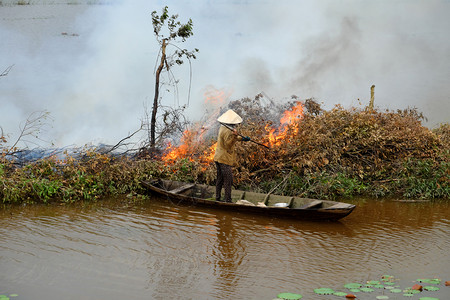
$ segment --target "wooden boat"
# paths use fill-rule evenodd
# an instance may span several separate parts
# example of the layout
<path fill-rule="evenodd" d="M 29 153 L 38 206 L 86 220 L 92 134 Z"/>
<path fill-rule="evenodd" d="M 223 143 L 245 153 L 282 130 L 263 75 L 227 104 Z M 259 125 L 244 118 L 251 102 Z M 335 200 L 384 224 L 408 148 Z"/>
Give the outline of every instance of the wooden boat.
<path fill-rule="evenodd" d="M 236 190 L 232 190 L 232 202 L 230 203 L 219 201 L 215 201 L 215 186 L 212 186 L 159 179 L 151 181 L 145 181 L 141 184 L 152 193 L 169 199 L 178 201 L 180 204 L 184 203 L 192 205 L 232 210 L 242 212 L 265 214 L 285 218 L 293 218 L 303 220 L 325 220 L 334 221 L 342 218 L 354 211 L 355 205 L 341 202 L 295 197 Z"/>

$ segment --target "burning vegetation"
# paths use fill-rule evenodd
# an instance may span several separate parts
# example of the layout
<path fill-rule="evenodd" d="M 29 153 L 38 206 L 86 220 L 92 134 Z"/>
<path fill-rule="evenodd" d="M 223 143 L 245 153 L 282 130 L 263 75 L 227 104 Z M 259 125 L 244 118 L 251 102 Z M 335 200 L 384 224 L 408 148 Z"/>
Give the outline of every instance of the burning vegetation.
<path fill-rule="evenodd" d="M 235 169 L 235 184 L 240 188 L 262 191 L 272 191 L 276 193 L 328 198 L 353 195 L 390 196 L 433 198 L 449 197 L 450 193 L 448 131 L 448 126 L 443 126 L 435 133 L 420 124 L 424 117 L 414 109 L 394 111 L 380 111 L 372 109 L 348 109 L 338 106 L 326 112 L 312 98 L 302 102 L 295 99 L 284 106 L 263 105 L 258 96 L 254 99 L 247 98 L 231 102 L 227 108 L 231 108 L 243 117 L 244 121 L 239 128 L 240 133 L 250 136 L 255 141 L 267 145 L 270 150 L 253 143 L 237 143 L 238 165 Z M 215 140 L 196 128 L 186 131 L 179 147 L 171 147 L 163 160 L 169 167 L 184 162 L 191 165 L 191 181 L 213 184 L 215 179 L 215 169 L 212 163 L 215 145 Z M 218 130 L 216 125 L 214 132 Z"/>
<path fill-rule="evenodd" d="M 232 108 L 245 120 L 238 128 L 240 133 L 259 143 L 238 143 L 236 147 L 238 164 L 234 169 L 234 183 L 237 188 L 263 192 L 321 198 L 349 197 L 359 195 L 377 197 L 392 196 L 408 198 L 450 198 L 450 173 L 449 125 L 445 124 L 433 131 L 421 125 L 423 116 L 414 109 L 395 111 L 381 111 L 364 108 L 345 109 L 339 105 L 326 112 L 312 99 L 301 101 L 295 97 L 283 106 L 265 102 L 260 94 L 253 99 L 247 98 L 234 101 L 220 111 L 209 114 L 208 120 L 197 123 L 184 132 L 178 145 L 167 143 L 158 156 L 139 157 L 123 156 L 119 157 L 88 151 L 79 159 L 67 157 L 63 162 L 51 157 L 18 168 L 3 156 L 0 162 L 0 198 L 3 202 L 46 201 L 61 199 L 66 202 L 82 199 L 94 199 L 113 194 L 124 194 L 136 195 L 142 192 L 139 182 L 153 178 L 161 178 L 210 184 L 214 184 L 216 171 L 213 161 L 219 124 L 215 120 L 224 110 Z M 5 136 L 0 141 L 5 142 Z"/>

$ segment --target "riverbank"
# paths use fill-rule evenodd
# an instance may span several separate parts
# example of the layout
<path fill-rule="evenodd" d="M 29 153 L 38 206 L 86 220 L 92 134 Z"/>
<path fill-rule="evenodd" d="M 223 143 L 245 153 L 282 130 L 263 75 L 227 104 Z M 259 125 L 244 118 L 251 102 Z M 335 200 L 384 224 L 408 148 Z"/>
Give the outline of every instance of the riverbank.
<path fill-rule="evenodd" d="M 238 164 L 234 170 L 235 186 L 240 189 L 324 199 L 349 198 L 356 196 L 383 197 L 396 197 L 402 199 L 450 199 L 449 124 L 444 125 L 437 130 L 432 131 L 421 125 L 419 113 L 412 111 L 386 112 L 337 108 L 314 114 L 306 108 L 301 117 L 296 118 L 293 122 L 277 129 L 277 135 L 267 128 L 271 121 L 262 122 L 258 113 L 252 114 L 243 110 L 239 112 L 248 121 L 239 128 L 242 133 L 270 146 L 269 150 L 253 143 L 241 143 L 237 146 Z M 215 143 L 214 137 L 204 141 L 186 133 L 183 142 L 187 147 L 161 149 L 163 154 L 149 156 L 137 155 L 133 157 L 102 154 L 92 148 L 75 157 L 69 156 L 61 160 L 54 157 L 47 157 L 18 167 L 13 159 L 0 158 L 0 198 L 3 203 L 42 202 L 58 201 L 65 202 L 99 199 L 106 196 L 127 194 L 140 195 L 144 193 L 140 181 L 156 178 L 211 184 L 215 183 L 215 168 L 211 158 Z M 274 142 L 268 132 L 277 138 Z M 292 105 L 304 105 L 299 102 Z"/>

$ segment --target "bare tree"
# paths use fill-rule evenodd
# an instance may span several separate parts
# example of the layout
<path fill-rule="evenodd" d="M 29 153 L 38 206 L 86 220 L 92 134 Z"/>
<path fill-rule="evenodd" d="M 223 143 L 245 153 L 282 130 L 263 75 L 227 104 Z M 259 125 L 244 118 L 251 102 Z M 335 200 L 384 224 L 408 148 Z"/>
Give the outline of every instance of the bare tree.
<path fill-rule="evenodd" d="M 29 144 L 37 145 L 36 139 L 37 140 L 43 141 L 39 136 L 39 134 L 44 127 L 48 124 L 47 119 L 50 118 L 50 113 L 47 111 L 38 111 L 30 114 L 23 124 L 19 125 L 20 131 L 18 136 L 14 142 L 11 146 L 7 146 L 7 140 L 1 127 L 0 128 L 1 133 L 0 138 L 0 142 L 6 144 L 0 148 L 1 152 L 5 155 L 14 155 L 14 153 L 18 151 L 18 144 L 23 143 L 27 149 Z"/>
<path fill-rule="evenodd" d="M 155 77 L 155 91 L 151 115 L 150 128 L 150 148 L 154 148 L 156 143 L 156 136 L 157 114 L 160 105 L 159 101 L 160 77 L 164 69 L 170 74 L 172 66 L 176 64 L 180 65 L 183 64 L 183 57 L 189 60 L 196 58 L 195 53 L 199 51 L 196 47 L 193 51 L 189 51 L 186 49 L 182 49 L 173 43 L 177 41 L 185 42 L 187 38 L 193 35 L 193 23 L 191 19 L 183 25 L 180 21 L 177 21 L 178 15 L 169 16 L 167 5 L 162 11 L 162 15 L 158 15 L 156 11 L 152 11 L 152 23 L 155 35 L 160 47 L 159 65 L 156 70 Z M 167 46 L 173 46 L 176 50 L 169 55 Z M 162 31 L 164 27 L 164 34 Z"/>

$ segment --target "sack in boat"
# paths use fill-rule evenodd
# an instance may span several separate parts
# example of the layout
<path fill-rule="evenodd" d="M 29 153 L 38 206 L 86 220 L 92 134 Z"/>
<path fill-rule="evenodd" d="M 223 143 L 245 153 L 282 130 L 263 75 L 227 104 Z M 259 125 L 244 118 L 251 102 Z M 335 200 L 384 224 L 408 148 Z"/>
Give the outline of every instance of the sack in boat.
<path fill-rule="evenodd" d="M 238 204 L 251 206 L 255 206 L 256 205 L 246 200 L 239 200 L 235 203 Z"/>

